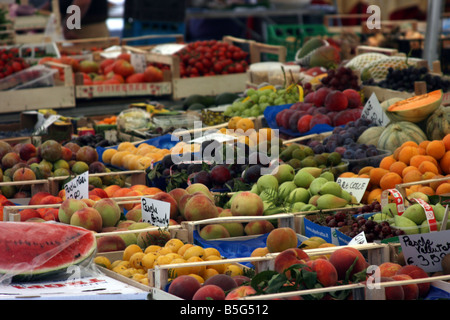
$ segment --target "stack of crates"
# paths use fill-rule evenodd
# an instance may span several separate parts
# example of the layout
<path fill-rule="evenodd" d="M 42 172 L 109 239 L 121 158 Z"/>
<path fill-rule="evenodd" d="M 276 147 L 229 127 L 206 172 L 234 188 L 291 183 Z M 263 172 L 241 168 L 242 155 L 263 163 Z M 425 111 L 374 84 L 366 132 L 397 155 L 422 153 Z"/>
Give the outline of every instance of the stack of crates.
<path fill-rule="evenodd" d="M 317 36 L 330 36 L 330 35 L 325 25 L 319 24 L 272 24 L 267 26 L 267 43 L 273 45 L 284 45 L 287 49 L 286 61 L 294 61 L 296 53 L 309 38 Z"/>
<path fill-rule="evenodd" d="M 148 35 L 162 35 L 185 34 L 185 19 L 186 1 L 172 0 L 127 0 L 125 4 L 124 13 L 124 21 L 123 38 L 138 37 Z M 130 45 L 150 45 L 162 43 L 173 42 L 173 38 L 168 35 L 168 38 L 160 37 L 156 39 L 148 39 L 129 42 Z"/>

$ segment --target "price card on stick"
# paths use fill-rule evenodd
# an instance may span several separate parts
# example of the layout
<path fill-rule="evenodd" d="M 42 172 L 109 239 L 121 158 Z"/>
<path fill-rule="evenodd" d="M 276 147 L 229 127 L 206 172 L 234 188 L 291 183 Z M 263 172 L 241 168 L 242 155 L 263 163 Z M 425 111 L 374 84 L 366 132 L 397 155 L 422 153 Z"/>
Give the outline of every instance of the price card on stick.
<path fill-rule="evenodd" d="M 75 178 L 68 182 L 64 185 L 65 195 L 67 199 L 71 198 L 76 199 L 85 199 L 89 198 L 89 172 L 87 171 L 83 173 L 75 177 Z"/>
<path fill-rule="evenodd" d="M 363 109 L 361 114 L 361 118 L 370 120 L 374 123 L 375 123 L 379 126 L 386 126 L 390 121 L 388 117 L 386 115 L 379 102 L 374 92 L 372 94 L 366 103 Z"/>
<path fill-rule="evenodd" d="M 418 198 L 414 198 L 413 200 L 420 204 L 424 210 L 429 226 L 430 230 L 430 232 L 438 231 L 437 228 L 437 223 L 435 215 L 432 207 L 426 202 L 422 199 Z"/>
<path fill-rule="evenodd" d="M 342 187 L 342 189 L 348 192 L 355 197 L 358 203 L 360 202 L 365 192 L 370 181 L 370 179 L 368 178 L 339 178 L 335 181 Z"/>
<path fill-rule="evenodd" d="M 141 198 L 142 221 L 147 222 L 154 226 L 161 227 L 166 227 L 169 225 L 170 213 L 170 203 L 168 202 L 153 199 L 145 197 Z"/>
<path fill-rule="evenodd" d="M 407 264 L 411 265 L 415 265 L 423 269 L 427 272 L 433 272 L 442 271 L 442 266 L 441 262 L 444 256 L 450 253 L 450 230 L 445 230 L 443 231 L 399 236 L 401 247 Z"/>
<path fill-rule="evenodd" d="M 130 62 L 132 66 L 133 66 L 136 73 L 143 73 L 145 70 L 147 66 L 147 63 L 145 54 L 141 53 L 136 53 L 132 52 L 130 55 Z"/>
<path fill-rule="evenodd" d="M 396 202 L 397 212 L 399 216 L 403 214 L 405 210 L 404 201 L 402 196 L 400 192 L 396 189 L 387 189 L 383 191 L 381 195 L 381 207 L 384 208 L 388 203 L 388 194 L 391 193 L 394 198 L 395 204 Z"/>

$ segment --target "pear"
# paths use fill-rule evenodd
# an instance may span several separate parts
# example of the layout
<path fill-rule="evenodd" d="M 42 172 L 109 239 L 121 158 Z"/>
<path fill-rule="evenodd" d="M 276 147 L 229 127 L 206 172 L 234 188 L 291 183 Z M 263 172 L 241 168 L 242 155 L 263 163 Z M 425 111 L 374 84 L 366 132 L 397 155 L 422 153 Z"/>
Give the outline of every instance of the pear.
<path fill-rule="evenodd" d="M 432 205 L 433 210 L 437 221 L 442 222 L 443 220 L 446 208 L 440 203 L 435 204 L 437 205 Z M 450 216 L 447 221 L 447 224 L 445 230 L 450 230 Z"/>
<path fill-rule="evenodd" d="M 278 189 L 278 197 L 284 201 L 290 194 L 291 192 L 297 188 L 296 184 L 292 181 L 286 181 L 281 184 Z"/>
<path fill-rule="evenodd" d="M 251 192 L 259 195 L 259 190 L 257 184 L 253 184 L 253 185 L 250 191 Z"/>
<path fill-rule="evenodd" d="M 326 171 L 322 173 L 321 172 L 320 177 L 324 177 L 325 178 L 329 181 L 333 181 L 335 180 L 334 178 L 334 174 L 330 171 Z"/>
<path fill-rule="evenodd" d="M 279 186 L 279 185 L 278 181 L 276 177 L 272 175 L 264 175 L 260 177 L 259 177 L 256 184 L 260 193 L 265 190 L 268 189 L 273 189 L 277 190 Z"/>
<path fill-rule="evenodd" d="M 421 223 L 420 228 L 420 233 L 429 233 L 430 231 L 430 227 L 428 221 L 429 220 L 425 220 Z M 437 230 L 440 231 L 441 227 L 441 223 L 438 221 L 436 222 L 437 226 Z"/>
<path fill-rule="evenodd" d="M 420 232 L 419 228 L 415 222 L 408 218 L 404 216 L 404 214 L 400 216 L 398 215 L 394 216 L 394 221 L 395 227 L 399 229 L 404 230 L 405 234 L 411 235 L 412 234 L 419 234 Z"/>
<path fill-rule="evenodd" d="M 306 203 L 302 202 L 296 202 L 292 205 L 292 209 L 291 211 L 295 213 L 298 212 L 304 211 L 303 209 L 306 205 Z"/>
<path fill-rule="evenodd" d="M 318 193 L 319 194 L 321 195 L 326 194 L 332 194 L 338 197 L 342 197 L 342 189 L 340 185 L 336 182 L 332 181 L 329 181 L 324 184 L 321 187 Z"/>
<path fill-rule="evenodd" d="M 309 172 L 299 170 L 294 177 L 294 183 L 298 186 L 296 187 L 309 188 L 310 184 L 315 180 L 315 177 L 311 174 Z"/>
<path fill-rule="evenodd" d="M 313 204 L 311 205 L 317 206 L 317 201 L 320 196 L 321 195 L 315 195 L 313 196 L 309 199 L 308 204 Z"/>
<path fill-rule="evenodd" d="M 379 223 L 383 221 L 387 221 L 391 225 L 394 221 L 393 217 L 387 215 L 382 213 L 376 213 L 370 218 Z"/>
<path fill-rule="evenodd" d="M 404 212 L 402 216 L 411 220 L 417 225 L 421 225 L 424 220 L 426 220 L 426 217 L 425 212 L 422 206 L 421 205 L 416 203 L 408 207 Z"/>
<path fill-rule="evenodd" d="M 341 208 L 347 205 L 349 203 L 344 199 L 331 194 L 325 194 L 320 196 L 317 200 L 317 208 L 320 209 L 324 209 Z"/>
<path fill-rule="evenodd" d="M 280 185 L 284 182 L 293 180 L 295 176 L 295 172 L 294 168 L 290 165 L 286 163 L 282 164 L 279 164 L 281 165 L 275 167 L 271 174 L 276 178 L 277 178 L 278 182 Z"/>
<path fill-rule="evenodd" d="M 301 169 L 300 168 L 299 172 L 307 172 L 314 176 L 315 178 L 319 177 L 322 173 L 323 169 L 316 167 L 305 167 Z"/>
<path fill-rule="evenodd" d="M 395 203 L 391 202 L 392 203 L 389 203 L 385 206 L 382 209 L 382 214 L 386 216 L 393 217 L 397 215 L 398 215 L 397 209 L 397 205 Z"/>
<path fill-rule="evenodd" d="M 296 188 L 293 190 L 291 192 L 288 196 L 285 201 L 288 203 L 294 203 L 299 202 L 308 203 L 308 202 L 310 198 L 310 194 L 308 190 L 304 188 L 298 187 L 300 188 Z"/>
<path fill-rule="evenodd" d="M 428 203 L 429 203 L 429 196 L 422 192 L 417 191 L 412 193 L 408 196 L 408 199 L 413 199 L 418 198 L 423 200 Z"/>
<path fill-rule="evenodd" d="M 319 192 L 321 188 L 325 183 L 329 182 L 326 178 L 320 177 L 316 178 L 310 183 L 309 190 L 312 196 L 313 195 L 319 194 Z"/>

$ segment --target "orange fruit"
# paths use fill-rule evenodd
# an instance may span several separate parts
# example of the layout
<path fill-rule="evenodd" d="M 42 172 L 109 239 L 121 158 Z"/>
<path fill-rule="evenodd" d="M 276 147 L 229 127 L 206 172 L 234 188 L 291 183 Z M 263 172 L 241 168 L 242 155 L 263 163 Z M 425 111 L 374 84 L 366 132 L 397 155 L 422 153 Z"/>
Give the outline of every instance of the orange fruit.
<path fill-rule="evenodd" d="M 446 135 L 442 140 L 445 146 L 446 150 L 446 151 L 450 151 L 450 133 Z"/>
<path fill-rule="evenodd" d="M 419 152 L 417 147 L 406 145 L 408 146 L 404 146 L 400 151 L 398 155 L 398 160 L 403 162 L 408 165 L 410 164 L 410 160 L 413 156 L 418 155 L 419 155 Z"/>
<path fill-rule="evenodd" d="M 400 146 L 402 147 L 409 146 L 416 147 L 416 148 L 420 145 L 413 141 L 407 141 L 405 142 Z"/>
<path fill-rule="evenodd" d="M 370 169 L 369 175 L 370 179 L 370 183 L 375 187 L 376 186 L 380 186 L 380 182 L 382 178 L 385 174 L 389 173 L 389 170 L 381 168 L 375 168 L 371 170 Z"/>
<path fill-rule="evenodd" d="M 390 166 L 394 163 L 396 162 L 396 160 L 393 155 L 389 155 L 391 156 L 387 156 L 382 159 L 379 165 L 379 168 L 386 169 L 384 170 L 389 170 Z"/>
<path fill-rule="evenodd" d="M 236 116 L 232 117 L 228 122 L 228 129 L 232 129 L 233 130 L 237 129 L 237 126 L 236 126 L 240 119 L 241 121 L 242 117 Z"/>
<path fill-rule="evenodd" d="M 382 190 L 390 189 L 395 188 L 395 187 L 397 184 L 401 184 L 403 181 L 401 176 L 394 172 L 388 172 L 382 177 L 379 183 L 380 186 Z"/>
<path fill-rule="evenodd" d="M 440 173 L 439 172 L 438 168 L 435 165 L 435 164 L 430 161 L 422 161 L 418 168 L 421 173 L 423 174 L 426 172 L 433 172 L 436 174 Z"/>
<path fill-rule="evenodd" d="M 437 160 L 439 160 L 443 157 L 446 152 L 446 147 L 443 141 L 441 140 L 433 140 L 427 145 L 426 150 L 427 155 L 429 155 L 433 157 Z"/>
<path fill-rule="evenodd" d="M 429 140 L 426 140 L 422 141 L 419 145 L 420 148 L 426 149 L 427 145 L 431 142 Z"/>
<path fill-rule="evenodd" d="M 418 191 L 428 195 L 430 196 L 435 194 L 435 192 L 431 187 L 427 186 L 423 186 L 419 188 Z"/>
<path fill-rule="evenodd" d="M 255 127 L 254 123 L 251 119 L 247 118 L 243 118 L 237 122 L 236 125 L 236 130 L 241 130 L 244 132 L 245 132 L 250 129 L 254 129 Z"/>
<path fill-rule="evenodd" d="M 374 201 L 376 200 L 379 202 L 381 202 L 381 194 L 383 190 L 380 188 L 375 188 L 370 191 L 367 197 L 367 203 L 370 204 Z"/>
<path fill-rule="evenodd" d="M 391 164 L 391 166 L 387 169 L 391 172 L 394 172 L 400 175 L 401 177 L 402 173 L 402 172 L 407 166 L 404 162 L 400 161 L 395 161 L 395 162 Z"/>
<path fill-rule="evenodd" d="M 446 174 L 450 174 L 450 151 L 447 151 L 442 158 L 441 158 L 439 163 L 440 165 L 441 170 Z"/>
<path fill-rule="evenodd" d="M 422 174 L 417 168 L 416 170 L 412 170 L 406 173 L 403 177 L 403 182 L 406 183 L 420 181 L 422 180 Z"/>
<path fill-rule="evenodd" d="M 435 190 L 435 194 L 438 195 L 450 194 L 450 183 L 446 182 L 444 182 Z"/>

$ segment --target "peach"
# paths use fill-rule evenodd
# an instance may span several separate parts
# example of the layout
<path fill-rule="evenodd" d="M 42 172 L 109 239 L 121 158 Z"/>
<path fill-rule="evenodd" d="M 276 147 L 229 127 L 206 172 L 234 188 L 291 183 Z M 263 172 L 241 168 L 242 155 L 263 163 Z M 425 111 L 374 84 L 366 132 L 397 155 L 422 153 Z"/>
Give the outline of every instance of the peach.
<path fill-rule="evenodd" d="M 197 290 L 192 299 L 193 300 L 225 300 L 225 293 L 223 289 L 216 285 L 211 284 L 209 285 L 204 285 L 199 289 Z"/>
<path fill-rule="evenodd" d="M 399 264 L 390 262 L 384 262 L 378 266 L 380 274 L 378 275 L 381 277 L 391 277 L 396 274 L 397 271 L 403 267 Z"/>
<path fill-rule="evenodd" d="M 214 218 L 218 217 L 218 212 L 217 208 L 212 200 L 206 196 L 202 194 L 197 194 L 190 198 L 185 205 L 184 212 L 184 216 L 186 220 L 191 221 L 195 221 L 207 219 Z M 187 196 L 183 196 L 183 198 Z"/>
<path fill-rule="evenodd" d="M 174 198 L 177 203 L 178 206 L 180 201 L 181 197 L 189 193 L 185 190 L 187 189 L 180 188 L 176 188 L 169 191 L 169 195 L 170 195 Z"/>
<path fill-rule="evenodd" d="M 237 285 L 237 286 L 241 286 L 246 283 L 249 283 L 251 280 L 252 279 L 248 277 L 243 275 L 236 275 L 231 277 L 234 279 Z"/>
<path fill-rule="evenodd" d="M 100 237 L 97 240 L 97 251 L 99 252 L 103 252 L 118 251 L 125 250 L 126 246 L 125 242 L 120 236 L 116 235 L 107 235 Z"/>
<path fill-rule="evenodd" d="M 417 266 L 413 265 L 406 265 L 399 269 L 396 273 L 396 275 L 404 274 L 408 275 L 414 279 L 424 278 L 428 278 L 429 276 L 423 269 Z M 427 295 L 429 291 L 431 286 L 430 282 L 425 282 L 427 283 L 422 283 L 418 284 L 419 292 L 419 298 L 423 298 Z"/>
<path fill-rule="evenodd" d="M 61 151 L 62 146 L 59 142 L 50 139 L 45 141 L 38 147 L 39 153 L 40 156 L 45 160 L 52 162 L 54 162 L 60 159 L 61 159 L 62 153 L 62 149 Z"/>
<path fill-rule="evenodd" d="M 82 200 L 82 201 L 86 203 L 88 207 L 93 207 L 94 203 L 95 205 L 95 200 L 89 198 L 80 199 Z"/>
<path fill-rule="evenodd" d="M 256 294 L 256 290 L 252 287 L 249 285 L 245 285 L 236 288 L 232 290 L 226 295 L 225 300 L 238 300 L 238 299 L 243 297 L 252 295 Z"/>
<path fill-rule="evenodd" d="M 117 224 L 117 228 L 127 228 L 131 225 L 135 223 L 136 223 L 136 221 L 130 220 L 120 220 Z"/>
<path fill-rule="evenodd" d="M 111 227 L 116 225 L 120 218 L 121 214 L 121 210 L 119 206 L 116 201 L 110 198 L 103 198 L 97 201 L 96 201 L 92 208 L 96 209 L 100 214 L 102 218 L 102 227 Z"/>
<path fill-rule="evenodd" d="M 177 201 L 168 193 L 164 192 L 160 192 L 154 195 L 153 195 L 152 199 L 166 202 L 170 203 L 170 217 L 171 219 L 175 219 L 178 217 L 179 213 Z"/>
<path fill-rule="evenodd" d="M 82 146 L 76 153 L 76 160 L 84 162 L 88 165 L 96 161 L 98 161 L 98 154 L 96 150 L 93 147 L 89 146 Z"/>
<path fill-rule="evenodd" d="M 210 224 L 208 225 L 207 225 L 201 229 L 199 234 L 202 238 L 207 240 L 224 238 L 228 238 L 230 237 L 230 233 L 229 232 L 223 225 L 219 224 Z"/>
<path fill-rule="evenodd" d="M 12 152 L 13 150 L 12 146 L 7 142 L 5 141 L 0 141 L 0 159 L 4 157 L 7 153 Z"/>
<path fill-rule="evenodd" d="M 302 249 L 296 248 L 291 248 L 284 250 L 275 257 L 274 264 L 274 268 L 276 272 L 280 273 L 284 273 L 286 269 L 293 265 L 298 264 L 305 264 L 309 260 L 309 256 Z"/>
<path fill-rule="evenodd" d="M 294 230 L 290 228 L 286 227 L 278 228 L 271 231 L 267 237 L 266 241 L 266 245 L 270 253 L 281 252 L 289 248 L 296 248 L 298 244 L 297 236 Z"/>
<path fill-rule="evenodd" d="M 96 187 L 98 188 L 94 188 L 89 192 L 91 193 L 98 196 L 98 197 L 103 198 L 109 198 L 108 194 L 106 193 L 104 189 L 100 188 Z"/>
<path fill-rule="evenodd" d="M 71 198 L 64 200 L 61 204 L 59 208 L 59 212 L 58 214 L 60 222 L 62 222 L 68 224 L 70 223 L 70 219 L 74 212 L 81 209 L 88 207 L 88 205 L 83 201 L 79 199 L 76 199 Z"/>
<path fill-rule="evenodd" d="M 384 287 L 385 291 L 385 299 L 388 300 L 404 300 L 404 292 L 402 286 L 399 286 L 395 285 L 397 286 Z M 382 282 L 387 282 L 394 281 L 394 279 L 390 277 L 381 277 L 380 280 Z"/>
<path fill-rule="evenodd" d="M 275 229 L 273 225 L 270 221 L 266 220 L 257 220 L 255 221 L 251 221 L 247 223 L 244 229 L 245 234 L 248 235 L 255 235 L 268 233 Z"/>
<path fill-rule="evenodd" d="M 41 217 L 40 213 L 36 210 L 31 208 L 27 208 L 19 211 L 20 217 L 20 221 L 25 221 L 31 218 L 36 217 L 41 218 Z"/>
<path fill-rule="evenodd" d="M 70 219 L 70 224 L 73 225 L 85 228 L 86 229 L 97 232 L 100 232 L 102 228 L 102 218 L 99 212 L 95 209 L 91 207 L 87 207 L 82 209 L 75 211 L 72 215 Z"/>
<path fill-rule="evenodd" d="M 226 292 L 231 290 L 237 287 L 237 283 L 236 282 L 231 276 L 224 274 L 217 274 L 207 279 L 204 283 L 204 285 L 215 285 L 219 287 Z"/>
<path fill-rule="evenodd" d="M 36 180 L 36 176 L 32 169 L 25 167 L 18 169 L 14 172 L 13 177 L 13 181 L 29 181 Z M 31 189 L 31 185 L 29 184 L 25 184 L 21 186 L 23 190 L 29 190 Z"/>
<path fill-rule="evenodd" d="M 356 258 L 357 260 L 350 273 L 350 278 L 356 273 L 360 272 L 367 268 L 368 264 L 363 255 L 359 251 L 354 248 L 350 247 L 344 247 L 338 249 L 331 254 L 328 260 L 333 264 L 336 269 L 338 273 L 338 280 L 344 280 L 346 276 L 347 271 L 352 265 L 355 261 Z"/>
<path fill-rule="evenodd" d="M 412 283 L 403 285 L 402 286 L 404 294 L 404 300 L 417 300 L 419 297 L 419 288 L 418 284 L 414 283 Z M 392 279 L 396 281 L 406 280 L 410 280 L 414 279 L 410 276 L 406 274 L 399 274 L 391 276 Z"/>
<path fill-rule="evenodd" d="M 19 155 L 21 159 L 27 161 L 37 155 L 37 148 L 31 143 L 25 143 L 21 145 L 19 151 Z"/>
<path fill-rule="evenodd" d="M 21 161 L 19 154 L 18 154 L 14 152 L 10 152 L 6 154 L 5 154 L 1 160 L 1 162 L 3 170 L 7 169 L 8 168 L 12 168 L 13 166 Z"/>
<path fill-rule="evenodd" d="M 191 300 L 196 292 L 201 288 L 200 282 L 195 278 L 188 275 L 181 275 L 174 279 L 170 284 L 168 289 L 168 293 L 176 296 L 186 300 Z"/>
<path fill-rule="evenodd" d="M 242 191 L 234 196 L 231 202 L 231 211 L 234 216 L 259 216 L 263 215 L 264 209 L 264 205 L 262 200 L 260 196 L 252 192 L 248 191 Z"/>
<path fill-rule="evenodd" d="M 62 203 L 63 201 L 63 199 L 58 196 L 57 196 L 50 195 L 43 198 L 40 204 L 55 204 Z"/>
<path fill-rule="evenodd" d="M 317 259 L 308 261 L 308 265 L 310 265 L 311 269 L 317 273 L 317 279 L 324 287 L 335 286 L 338 280 L 338 276 L 337 271 L 333 264 L 332 264 L 326 259 L 319 258 Z"/>
<path fill-rule="evenodd" d="M 34 205 L 41 204 L 42 199 L 46 197 L 47 196 L 51 195 L 51 193 L 45 191 L 41 191 L 36 193 L 30 198 L 30 200 L 28 204 L 30 205 Z"/>
<path fill-rule="evenodd" d="M 43 219 L 47 221 L 51 221 L 51 220 L 55 221 L 59 221 L 59 215 L 58 217 L 59 209 L 57 208 L 48 208 L 42 216 Z"/>
<path fill-rule="evenodd" d="M 192 194 L 187 194 L 180 197 L 178 204 L 180 214 L 184 219 L 184 210 L 187 203 L 194 195 Z"/>
<path fill-rule="evenodd" d="M 140 208 L 136 208 L 131 210 L 130 210 L 125 214 L 125 218 L 128 220 L 131 220 L 135 222 L 139 222 L 142 221 L 142 211 Z"/>
<path fill-rule="evenodd" d="M 213 201 L 214 201 L 214 197 L 206 185 L 199 183 L 193 183 L 186 188 L 186 190 L 189 194 L 193 194 L 197 192 L 200 192 L 207 196 L 207 197 Z"/>

